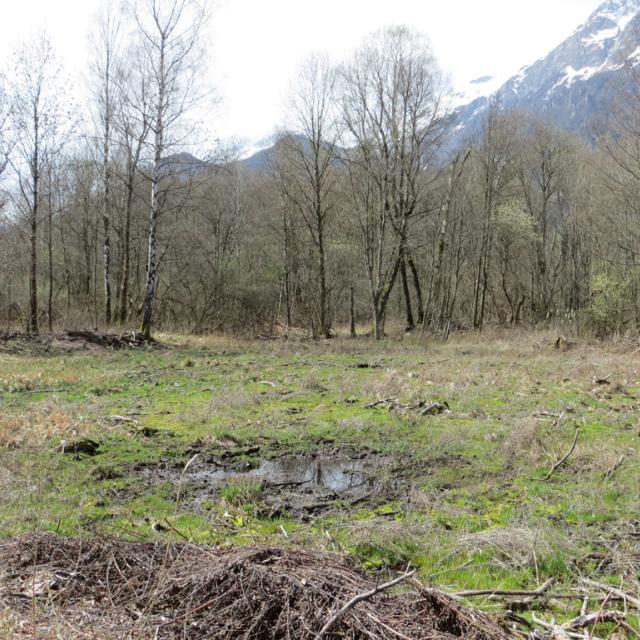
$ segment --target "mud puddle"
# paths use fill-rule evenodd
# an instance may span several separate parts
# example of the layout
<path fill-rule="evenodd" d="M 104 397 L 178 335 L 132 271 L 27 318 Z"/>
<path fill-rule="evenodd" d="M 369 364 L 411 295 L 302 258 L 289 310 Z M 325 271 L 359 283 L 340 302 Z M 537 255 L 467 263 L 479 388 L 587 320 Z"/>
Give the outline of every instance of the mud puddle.
<path fill-rule="evenodd" d="M 363 503 L 380 503 L 398 496 L 407 486 L 408 480 L 399 470 L 398 461 L 371 451 L 344 451 L 339 450 L 305 455 L 286 455 L 276 458 L 229 459 L 229 457 L 199 456 L 186 469 L 183 463 L 169 461 L 139 467 L 135 470 L 149 482 L 182 482 L 184 494 L 194 511 L 203 511 L 221 499 L 229 487 L 253 487 L 252 500 L 260 504 L 265 515 L 277 516 L 286 514 L 302 519 L 335 508 L 352 508 Z"/>
<path fill-rule="evenodd" d="M 272 486 L 301 486 L 308 485 L 314 488 L 327 490 L 339 493 L 371 485 L 374 479 L 367 473 L 364 461 L 338 460 L 327 458 L 303 458 L 286 458 L 278 460 L 262 460 L 258 467 L 243 472 L 226 469 L 222 467 L 197 471 L 190 475 L 195 479 L 206 480 L 216 483 L 235 478 L 254 478 L 262 480 Z"/>

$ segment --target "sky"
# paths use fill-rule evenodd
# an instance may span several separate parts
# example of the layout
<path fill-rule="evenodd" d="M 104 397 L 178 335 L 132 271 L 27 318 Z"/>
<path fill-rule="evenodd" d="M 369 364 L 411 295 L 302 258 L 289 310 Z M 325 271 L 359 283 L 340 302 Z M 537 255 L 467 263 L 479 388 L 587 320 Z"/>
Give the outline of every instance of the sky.
<path fill-rule="evenodd" d="M 405 24 L 429 36 L 434 52 L 454 89 L 460 89 L 477 77 L 491 75 L 506 79 L 521 67 L 542 57 L 563 40 L 596 9 L 602 0 L 217 0 L 209 33 L 210 72 L 219 101 L 206 126 L 222 139 L 234 137 L 251 143 L 270 135 L 284 120 L 286 99 L 300 61 L 311 52 L 324 51 L 337 61 L 348 55 L 368 33 L 389 25 Z M 43 28 L 48 32 L 70 74 L 80 82 L 82 68 L 92 46 L 88 37 L 96 10 L 104 0 L 0 0 L 2 19 L 0 23 L 0 67 L 18 41 Z"/>

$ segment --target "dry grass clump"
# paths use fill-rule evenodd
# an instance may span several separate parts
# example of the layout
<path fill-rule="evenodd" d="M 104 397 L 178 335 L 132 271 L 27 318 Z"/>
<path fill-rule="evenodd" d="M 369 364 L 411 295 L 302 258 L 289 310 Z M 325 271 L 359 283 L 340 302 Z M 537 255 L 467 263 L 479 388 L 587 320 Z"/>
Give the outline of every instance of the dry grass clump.
<path fill-rule="evenodd" d="M 32 375 L 18 374 L 15 373 L 0 379 L 0 392 L 17 393 L 36 389 L 42 386 L 43 377 L 42 372 L 37 372 Z"/>
<path fill-rule="evenodd" d="M 306 392 L 319 393 L 323 393 L 328 391 L 326 384 L 320 377 L 317 372 L 312 372 L 301 378 L 299 384 L 300 389 Z"/>
<path fill-rule="evenodd" d="M 567 467 L 581 474 L 592 474 L 596 476 L 600 476 L 604 481 L 610 470 L 612 477 L 618 466 L 623 466 L 626 459 L 624 455 L 614 443 L 608 442 L 604 443 L 600 441 L 594 446 L 584 442 L 581 443 L 579 439 L 575 450 L 572 455 L 567 461 Z M 623 469 L 621 473 L 627 472 Z"/>
<path fill-rule="evenodd" d="M 13 611 L 7 607 L 8 608 L 0 608 L 0 639 L 16 638 L 21 634 L 22 626 L 20 623 L 20 617 Z"/>
<path fill-rule="evenodd" d="M 376 379 L 372 384 L 368 384 L 367 387 L 371 395 L 372 399 L 377 399 L 396 398 L 407 402 L 411 397 L 414 392 L 414 388 L 411 383 L 411 379 L 394 369 L 390 369 Z"/>
<path fill-rule="evenodd" d="M 552 549 L 546 540 L 541 539 L 538 532 L 527 528 L 511 527 L 499 527 L 463 536 L 458 542 L 458 549 L 470 552 L 486 552 L 496 560 L 502 566 L 519 568 L 534 565 L 537 557 L 548 555 Z"/>
<path fill-rule="evenodd" d="M 238 387 L 232 387 L 213 391 L 207 410 L 206 417 L 210 419 L 222 413 L 233 411 L 239 411 L 254 408 L 261 404 L 262 398 L 260 394 Z"/>
<path fill-rule="evenodd" d="M 23 621 L 24 636 L 45 638 L 53 627 L 66 628 L 66 638 L 95 637 L 114 639 L 136 637 L 191 640 L 316 640 L 322 637 L 326 640 L 388 640 L 408 637 L 417 640 L 507 640 L 510 636 L 486 615 L 466 608 L 441 592 L 420 588 L 407 592 L 386 592 L 370 595 L 357 604 L 337 614 L 353 597 L 372 591 L 381 583 L 359 570 L 343 556 L 279 549 L 253 548 L 223 550 L 188 544 L 142 544 L 103 540 L 70 540 L 42 534 L 0 543 L 0 610 L 16 612 Z M 335 624 L 323 635 L 318 634 L 335 615 Z"/>
<path fill-rule="evenodd" d="M 73 417 L 66 411 L 51 402 L 24 410 L 19 414 L 0 414 L 0 448 L 21 448 L 27 446 L 40 446 L 52 440 L 76 438 L 88 431 L 88 426 L 81 419 Z"/>
<path fill-rule="evenodd" d="M 502 445 L 506 460 L 524 460 L 533 465 L 536 465 L 547 459 L 547 449 L 545 443 L 549 436 L 545 432 L 545 423 L 533 416 L 528 416 L 517 421 L 507 435 Z"/>
<path fill-rule="evenodd" d="M 355 432 L 361 432 L 365 433 L 369 429 L 371 425 L 370 421 L 363 418 L 357 417 L 351 417 L 343 419 L 337 421 L 338 426 L 339 426 L 346 431 Z"/>

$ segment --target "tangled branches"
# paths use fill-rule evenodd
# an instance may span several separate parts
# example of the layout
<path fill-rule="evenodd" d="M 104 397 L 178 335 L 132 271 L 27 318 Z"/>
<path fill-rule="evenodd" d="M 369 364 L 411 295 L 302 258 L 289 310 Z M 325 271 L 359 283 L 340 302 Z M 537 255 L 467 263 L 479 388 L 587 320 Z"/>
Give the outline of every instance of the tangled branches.
<path fill-rule="evenodd" d="M 387 640 L 450 640 L 457 637 L 472 640 L 507 640 L 509 635 L 483 614 L 468 609 L 442 593 L 421 589 L 398 593 L 378 590 L 376 582 L 342 557 L 301 551 L 255 548 L 223 550 L 189 544 L 144 544 L 102 540 L 72 540 L 39 534 L 0 544 L 0 607 L 19 614 L 24 633 L 37 638 L 51 633 L 52 625 L 60 625 L 64 637 L 199 639 L 233 640 L 278 639 L 313 640 L 324 629 L 324 638 Z M 358 601 L 354 606 L 344 607 L 352 600 Z M 373 594 L 358 600 L 358 594 Z"/>

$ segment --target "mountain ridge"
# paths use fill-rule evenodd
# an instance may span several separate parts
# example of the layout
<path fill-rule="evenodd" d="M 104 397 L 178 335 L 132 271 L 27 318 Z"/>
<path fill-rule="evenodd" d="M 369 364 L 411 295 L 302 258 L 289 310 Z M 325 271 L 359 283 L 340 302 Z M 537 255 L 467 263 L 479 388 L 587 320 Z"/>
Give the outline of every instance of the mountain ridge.
<path fill-rule="evenodd" d="M 590 128 L 594 118 L 604 113 L 611 98 L 611 89 L 623 68 L 640 64 L 640 0 L 606 0 L 567 38 L 545 56 L 522 68 L 495 91 L 477 98 L 456 108 L 454 114 L 457 123 L 454 133 L 454 146 L 475 135 L 490 104 L 496 101 L 504 110 L 520 110 L 537 114 L 563 128 L 589 138 L 593 136 Z"/>

